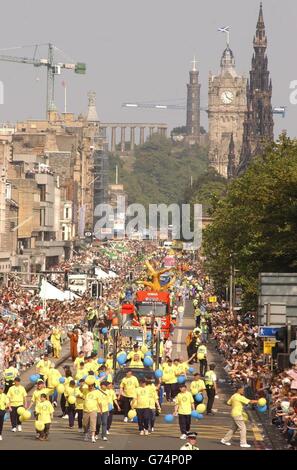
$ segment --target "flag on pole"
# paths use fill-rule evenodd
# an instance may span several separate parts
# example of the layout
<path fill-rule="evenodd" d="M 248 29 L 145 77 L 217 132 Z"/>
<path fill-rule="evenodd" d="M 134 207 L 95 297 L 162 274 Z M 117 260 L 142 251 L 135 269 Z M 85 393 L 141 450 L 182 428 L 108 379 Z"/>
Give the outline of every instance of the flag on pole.
<path fill-rule="evenodd" d="M 219 33 L 220 32 L 224 32 L 225 33 L 229 32 L 230 26 L 226 26 L 228 27 L 222 27 L 218 28 Z"/>

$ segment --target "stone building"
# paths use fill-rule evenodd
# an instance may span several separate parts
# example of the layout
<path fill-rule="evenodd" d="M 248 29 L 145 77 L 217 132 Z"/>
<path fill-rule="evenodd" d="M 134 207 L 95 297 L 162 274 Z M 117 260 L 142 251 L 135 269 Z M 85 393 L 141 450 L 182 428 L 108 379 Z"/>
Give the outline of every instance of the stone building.
<path fill-rule="evenodd" d="M 247 79 L 236 72 L 234 55 L 227 41 L 227 46 L 223 53 L 221 60 L 221 72 L 217 75 L 209 75 L 208 109 L 209 123 L 209 164 L 216 169 L 218 173 L 227 178 L 228 168 L 228 159 L 231 137 L 233 138 L 236 168 L 239 162 L 243 136 L 243 125 L 247 108 L 246 88 L 247 84 Z"/>

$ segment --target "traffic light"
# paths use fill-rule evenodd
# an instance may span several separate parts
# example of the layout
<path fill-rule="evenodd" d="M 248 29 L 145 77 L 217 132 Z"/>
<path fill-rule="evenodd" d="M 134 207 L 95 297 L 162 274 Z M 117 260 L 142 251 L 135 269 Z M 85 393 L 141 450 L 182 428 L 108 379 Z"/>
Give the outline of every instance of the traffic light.
<path fill-rule="evenodd" d="M 287 327 L 286 326 L 279 328 L 279 329 L 276 334 L 276 340 L 278 341 L 277 346 L 277 353 L 286 353 L 287 351 Z"/>
<path fill-rule="evenodd" d="M 94 298 L 98 298 L 98 284 L 99 283 L 96 282 L 92 283 L 91 288 L 91 297 Z"/>

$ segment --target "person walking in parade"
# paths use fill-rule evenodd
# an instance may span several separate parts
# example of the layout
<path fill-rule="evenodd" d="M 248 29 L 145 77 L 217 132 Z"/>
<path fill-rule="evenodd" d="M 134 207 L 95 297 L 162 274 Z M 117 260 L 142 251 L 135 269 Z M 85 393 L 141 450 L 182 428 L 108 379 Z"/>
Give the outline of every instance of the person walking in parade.
<path fill-rule="evenodd" d="M 213 415 L 212 409 L 214 402 L 214 401 L 216 394 L 216 384 L 217 378 L 215 372 L 214 373 L 215 368 L 215 364 L 211 363 L 209 367 L 209 371 L 206 372 L 204 378 L 206 389 L 208 399 L 207 406 L 207 415 Z"/>
<path fill-rule="evenodd" d="M 191 424 L 191 414 L 194 409 L 194 400 L 192 394 L 187 390 L 187 386 L 183 383 L 180 387 L 180 391 L 175 399 L 175 408 L 174 415 L 179 417 L 179 425 L 181 434 L 180 439 L 187 439 L 187 434 L 190 430 Z"/>
<path fill-rule="evenodd" d="M 2 384 L 0 384 L 0 441 L 2 441 L 2 433 L 3 429 L 4 419 L 6 412 L 6 411 L 9 407 L 9 400 L 7 396 L 4 392 L 4 385 Z"/>
<path fill-rule="evenodd" d="M 257 404 L 258 400 L 251 400 L 247 399 L 244 395 L 244 389 L 243 385 L 238 385 L 237 388 L 236 393 L 232 395 L 227 404 L 232 407 L 231 411 L 231 415 L 233 420 L 233 424 L 231 429 L 227 433 L 221 441 L 222 444 L 229 446 L 231 445 L 231 440 L 235 432 L 239 429 L 240 435 L 240 447 L 245 448 L 249 448 L 252 446 L 247 443 L 246 434 L 246 427 L 243 414 L 244 410 L 244 405 L 253 404 Z"/>

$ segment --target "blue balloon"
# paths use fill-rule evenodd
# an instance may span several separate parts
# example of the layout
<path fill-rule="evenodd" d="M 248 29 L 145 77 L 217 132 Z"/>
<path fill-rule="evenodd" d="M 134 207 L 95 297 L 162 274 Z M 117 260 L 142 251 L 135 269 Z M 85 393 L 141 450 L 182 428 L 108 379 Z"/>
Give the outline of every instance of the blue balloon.
<path fill-rule="evenodd" d="M 135 423 L 138 423 L 138 418 L 136 415 L 133 419 L 134 424 Z"/>
<path fill-rule="evenodd" d="M 117 361 L 119 365 L 121 365 L 125 364 L 125 363 L 127 360 L 127 355 L 123 353 L 121 354 L 117 357 Z"/>
<path fill-rule="evenodd" d="M 99 359 L 98 357 L 97 363 L 100 364 L 104 364 L 105 363 L 105 359 L 101 357 Z"/>
<path fill-rule="evenodd" d="M 159 369 L 158 368 L 155 372 L 155 377 L 157 378 L 161 378 L 163 375 L 163 371 Z"/>
<path fill-rule="evenodd" d="M 164 419 L 166 423 L 173 423 L 174 421 L 174 416 L 172 414 L 169 414 L 165 415 Z"/>
<path fill-rule="evenodd" d="M 196 419 L 200 419 L 199 420 L 204 418 L 204 415 L 200 413 L 198 413 L 196 417 Z"/>
<path fill-rule="evenodd" d="M 102 333 L 103 334 L 107 334 L 108 333 L 108 329 L 109 328 L 105 327 L 104 328 L 103 327 L 101 331 Z"/>
<path fill-rule="evenodd" d="M 29 382 L 36 383 L 40 377 L 40 375 L 38 374 L 32 374 L 29 379 L 31 381 Z"/>
<path fill-rule="evenodd" d="M 181 376 L 178 376 L 177 380 L 179 384 L 182 384 L 186 382 L 186 377 L 183 375 L 179 375 Z"/>
<path fill-rule="evenodd" d="M 153 361 L 151 357 L 147 356 L 148 357 L 145 357 L 143 362 L 146 367 L 151 367 L 153 365 Z"/>
<path fill-rule="evenodd" d="M 194 409 L 191 413 L 191 416 L 196 419 L 198 419 L 199 415 L 199 413 L 195 410 Z"/>
<path fill-rule="evenodd" d="M 106 373 L 102 371 L 102 372 L 99 373 L 99 378 L 101 378 L 106 375 Z"/>
<path fill-rule="evenodd" d="M 203 398 L 204 398 L 202 394 L 201 393 L 197 393 L 195 396 L 195 400 L 200 403 L 203 402 Z"/>
<path fill-rule="evenodd" d="M 66 377 L 60 377 L 59 380 L 60 383 L 63 384 L 64 384 L 66 379 L 64 378 Z"/>
<path fill-rule="evenodd" d="M 267 405 L 265 405 L 261 407 L 259 406 L 257 406 L 257 410 L 261 413 L 263 413 L 267 411 Z"/>
<path fill-rule="evenodd" d="M 189 368 L 189 373 L 192 374 L 194 373 L 195 369 L 192 367 Z"/>
<path fill-rule="evenodd" d="M 151 351 L 147 351 L 144 356 L 146 357 L 147 356 L 152 356 L 152 352 Z"/>

